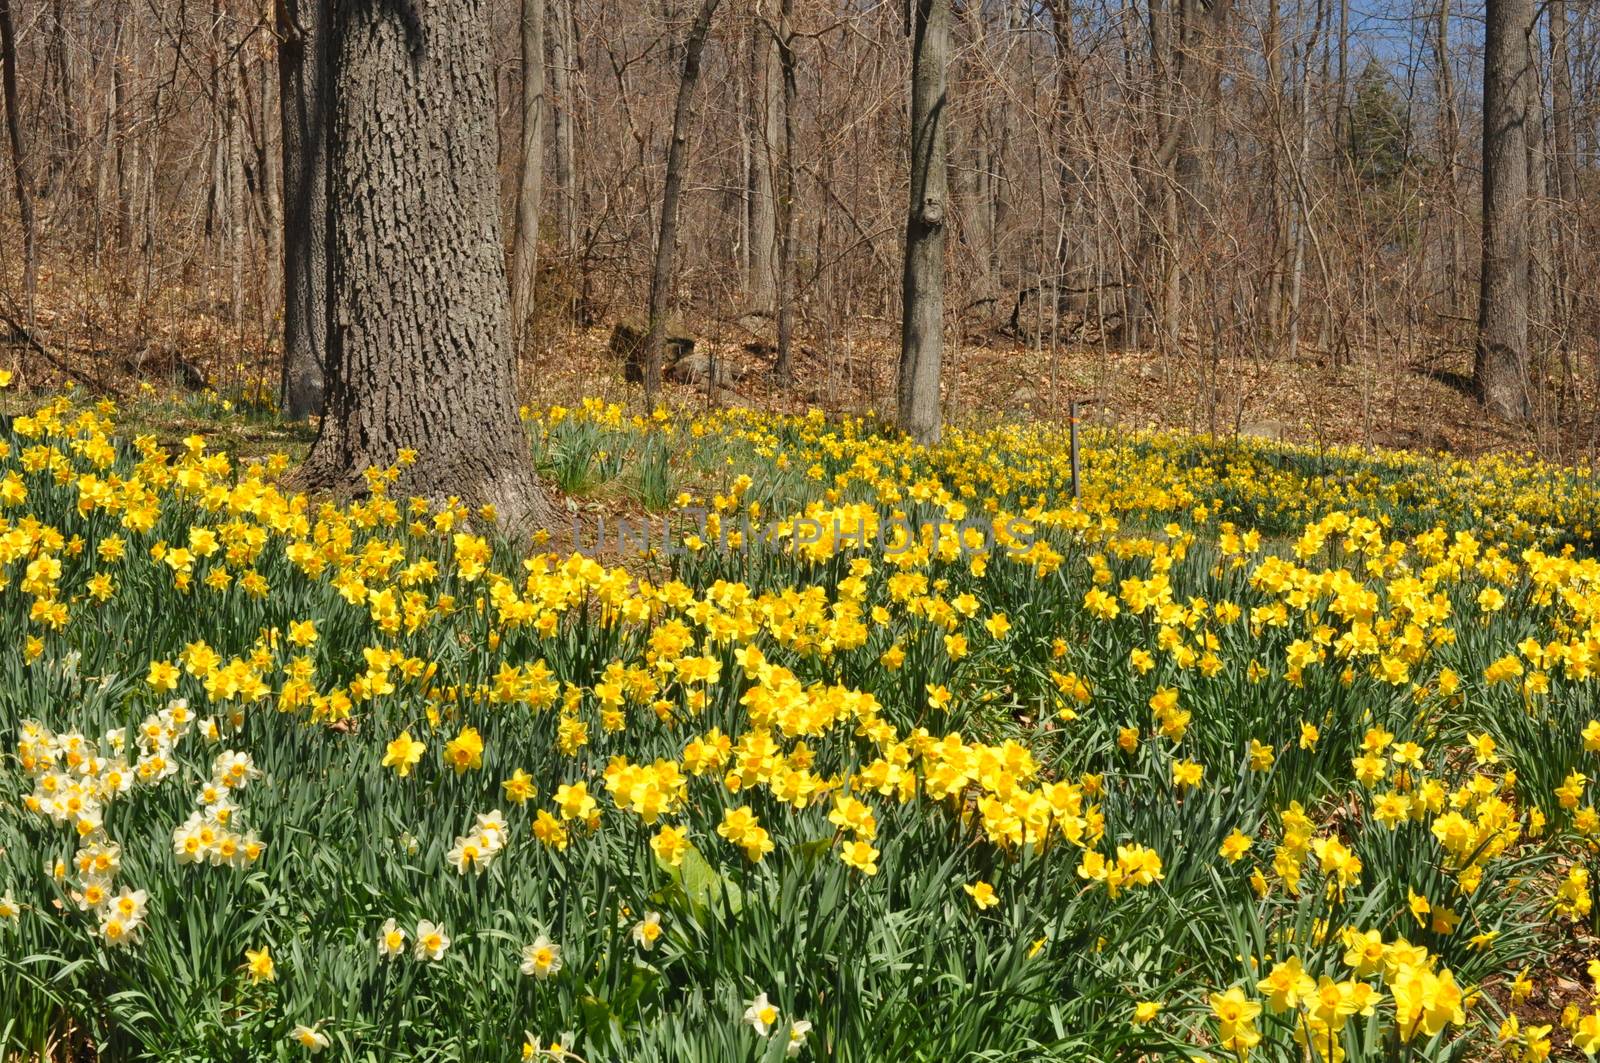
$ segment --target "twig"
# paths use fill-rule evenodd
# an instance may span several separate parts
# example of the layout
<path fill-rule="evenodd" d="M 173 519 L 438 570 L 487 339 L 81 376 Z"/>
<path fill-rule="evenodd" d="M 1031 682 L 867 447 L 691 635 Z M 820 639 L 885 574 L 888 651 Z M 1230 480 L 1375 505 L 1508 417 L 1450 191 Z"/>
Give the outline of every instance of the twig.
<path fill-rule="evenodd" d="M 18 320 L 15 307 L 7 295 L 5 309 L 0 310 L 0 321 L 8 327 L 13 338 L 20 339 L 27 348 L 39 355 L 64 374 L 77 379 L 101 392 L 120 398 L 125 397 L 123 392 L 95 374 L 74 367 L 63 357 L 51 351 Z"/>

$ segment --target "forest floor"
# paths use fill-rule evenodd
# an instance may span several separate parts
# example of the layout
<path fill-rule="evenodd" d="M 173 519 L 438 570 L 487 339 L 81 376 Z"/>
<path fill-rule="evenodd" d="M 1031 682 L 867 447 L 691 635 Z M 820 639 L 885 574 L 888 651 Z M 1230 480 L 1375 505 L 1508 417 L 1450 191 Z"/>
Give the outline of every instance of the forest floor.
<path fill-rule="evenodd" d="M 978 329 L 946 348 L 945 417 L 953 425 L 991 425 L 998 419 L 1065 420 L 1071 401 L 1084 402 L 1083 416 L 1091 422 L 1310 443 L 1444 452 L 1467 457 L 1493 452 L 1533 450 L 1546 459 L 1574 463 L 1594 460 L 1600 442 L 1596 381 L 1580 371 L 1543 398 L 1539 429 L 1513 425 L 1486 416 L 1468 392 L 1472 358 L 1469 336 L 1433 336 L 1338 361 L 1304 344 L 1298 357 L 1210 356 L 1109 348 L 1093 343 L 1031 345 L 993 330 Z M 141 290 L 136 279 L 58 263 L 43 269 L 31 315 L 8 284 L 0 289 L 0 368 L 16 372 L 15 390 L 53 391 L 69 383 L 118 401 L 125 422 L 182 431 L 189 422 L 222 428 L 236 449 L 300 449 L 315 430 L 281 423 L 271 409 L 277 388 L 277 359 L 268 322 L 233 319 L 217 284 Z M 670 382 L 664 390 L 669 405 L 738 404 L 780 411 L 884 412 L 892 409 L 898 346 L 894 322 L 862 317 L 835 331 L 799 328 L 792 384 L 780 387 L 774 377 L 770 323 L 750 329 L 734 320 L 700 317 L 679 325 L 733 380 L 718 390 Z M 638 406 L 640 388 L 624 381 L 621 360 L 610 349 L 612 321 L 588 327 L 545 322 L 522 357 L 523 402 L 540 407 L 593 397 Z"/>
<path fill-rule="evenodd" d="M 1104 349 L 1096 345 L 1061 346 L 1055 353 L 997 335 L 946 349 L 945 410 L 950 424 L 990 424 L 997 418 L 1066 419 L 1071 401 L 1083 402 L 1083 416 L 1090 421 L 1138 429 L 1179 429 L 1222 436 L 1251 435 L 1296 442 L 1438 451 L 1469 457 L 1498 451 L 1534 449 L 1555 460 L 1578 461 L 1594 454 L 1596 425 L 1567 418 L 1562 432 L 1522 428 L 1486 416 L 1468 392 L 1472 351 L 1439 343 L 1413 352 L 1335 363 L 1306 348 L 1298 359 L 1225 358 L 1219 361 L 1145 350 Z M 766 337 L 735 328 L 687 330 L 740 380 L 713 398 L 705 389 L 674 386 L 668 392 L 679 403 L 731 401 L 780 410 L 824 409 L 857 412 L 891 409 L 898 347 L 892 329 L 877 321 L 860 321 L 849 335 L 832 341 L 802 340 L 796 344 L 794 385 L 780 388 L 772 375 L 773 355 Z M 608 347 L 609 327 L 562 330 L 546 339 L 531 356 L 540 401 L 568 401 L 588 393 L 621 402 L 635 396 Z M 1592 410 L 1594 404 L 1568 397 L 1567 408 Z"/>

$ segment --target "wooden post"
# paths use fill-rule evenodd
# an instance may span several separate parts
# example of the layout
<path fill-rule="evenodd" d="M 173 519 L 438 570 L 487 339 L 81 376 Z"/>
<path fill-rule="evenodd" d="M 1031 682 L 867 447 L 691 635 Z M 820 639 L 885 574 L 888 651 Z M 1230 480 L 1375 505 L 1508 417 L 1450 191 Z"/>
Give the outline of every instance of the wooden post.
<path fill-rule="evenodd" d="M 1079 417 L 1079 400 L 1069 400 L 1069 427 L 1071 484 L 1072 496 L 1075 501 L 1080 498 L 1080 466 L 1078 421 Z"/>

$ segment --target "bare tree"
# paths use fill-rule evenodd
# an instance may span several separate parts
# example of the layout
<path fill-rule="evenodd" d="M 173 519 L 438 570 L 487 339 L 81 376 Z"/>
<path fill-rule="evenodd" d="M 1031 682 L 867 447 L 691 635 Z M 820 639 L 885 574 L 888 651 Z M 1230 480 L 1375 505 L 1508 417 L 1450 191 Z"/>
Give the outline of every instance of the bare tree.
<path fill-rule="evenodd" d="M 913 36 L 910 115 L 910 198 L 906 227 L 902 288 L 902 333 L 898 388 L 898 422 L 903 431 L 921 443 L 937 443 L 942 429 L 940 386 L 943 332 L 947 175 L 946 124 L 948 111 L 947 71 L 950 57 L 950 0 L 914 0 L 911 32 Z"/>
<path fill-rule="evenodd" d="M 524 332 L 533 309 L 543 172 L 545 89 L 544 51 L 545 47 L 545 0 L 522 0 L 520 25 L 522 79 L 516 210 L 510 270 L 510 306 L 513 346 L 519 353 L 524 346 Z"/>
<path fill-rule="evenodd" d="M 690 120 L 701 71 L 701 56 L 719 0 L 703 0 L 683 44 L 683 59 L 668 150 L 657 242 L 648 303 L 648 327 L 643 350 L 645 396 L 647 404 L 653 404 L 660 390 L 662 373 L 662 355 L 669 290 L 673 282 L 678 220 L 678 208 L 686 161 Z"/>
<path fill-rule="evenodd" d="M 575 253 L 577 242 L 576 224 L 577 196 L 575 167 L 573 66 L 574 60 L 573 25 L 570 0 L 550 0 L 552 17 L 550 24 L 550 72 L 554 149 L 554 176 L 559 193 L 558 212 L 558 244 L 568 254 Z"/>
<path fill-rule="evenodd" d="M 279 0 L 277 7 L 278 60 L 283 186 L 283 350 L 280 405 L 285 417 L 298 421 L 321 411 L 328 344 L 328 148 L 333 106 L 330 61 L 331 26 L 328 0 Z"/>
<path fill-rule="evenodd" d="M 81 145 L 81 135 L 72 67 L 73 48 L 69 38 L 67 0 L 52 0 L 50 14 L 49 37 L 46 45 L 47 91 L 54 105 L 55 127 L 49 130 L 52 143 L 49 161 L 47 196 L 52 199 L 61 191 Z"/>
<path fill-rule="evenodd" d="M 1446 307 L 1448 312 L 1454 313 L 1461 297 L 1460 290 L 1466 270 L 1464 242 L 1461 230 L 1460 185 L 1457 156 L 1459 135 L 1450 49 L 1450 0 L 1438 0 L 1437 24 L 1434 36 L 1435 50 L 1439 166 L 1445 192 L 1443 237 L 1445 242 L 1443 257 L 1446 271 Z"/>
<path fill-rule="evenodd" d="M 1548 7 L 1550 47 L 1550 73 L 1552 116 L 1552 148 L 1554 159 L 1555 199 L 1561 209 L 1556 212 L 1558 275 L 1553 286 L 1553 311 L 1560 344 L 1564 353 L 1569 349 L 1572 338 L 1572 292 L 1576 279 L 1571 275 L 1576 267 L 1575 227 L 1571 212 L 1578 202 L 1577 162 L 1569 21 L 1566 0 L 1550 0 Z"/>
<path fill-rule="evenodd" d="M 747 220 L 749 239 L 746 293 L 752 310 L 766 312 L 774 311 L 778 283 L 777 217 L 779 209 L 774 177 L 780 149 L 782 92 L 779 53 L 781 44 L 765 24 L 758 23 L 752 26 L 752 74 L 749 101 L 751 135 L 745 141 L 750 155 Z"/>
<path fill-rule="evenodd" d="M 507 290 L 495 169 L 495 96 L 489 68 L 490 32 L 485 0 L 461 0 L 449 6 L 410 0 L 382 4 L 341 4 L 335 9 L 335 120 L 332 147 L 332 292 L 334 316 L 325 417 L 302 474 L 307 486 L 362 491 L 367 468 L 411 460 L 401 486 L 414 494 L 491 505 L 509 528 L 549 524 L 549 506 L 537 477 L 514 399 L 514 356 L 509 342 Z"/>
<path fill-rule="evenodd" d="M 1557 194 L 1562 201 L 1569 203 L 1576 199 L 1577 191 L 1576 167 L 1577 153 L 1573 124 L 1573 96 L 1569 24 L 1566 0 L 1548 0 L 1551 75 L 1552 116 Z"/>
<path fill-rule="evenodd" d="M 1528 98 L 1534 79 L 1529 41 L 1533 21 L 1531 0 L 1487 0 L 1486 9 L 1483 151 L 1483 228 L 1478 337 L 1474 368 L 1474 385 L 1480 400 L 1491 413 L 1512 420 L 1524 420 L 1530 415 L 1528 362 L 1531 268 L 1528 200 Z"/>
<path fill-rule="evenodd" d="M 795 218 L 797 206 L 796 115 L 799 106 L 795 50 L 793 0 L 781 0 L 779 25 L 775 34 L 782 86 L 781 155 L 777 210 L 778 228 L 777 257 L 777 354 L 774 373 L 779 382 L 786 384 L 792 380 L 792 359 L 796 290 L 796 247 Z"/>
<path fill-rule="evenodd" d="M 3 90 L 7 132 L 12 164 L 15 195 L 22 225 L 23 247 L 23 286 L 26 314 L 32 320 L 37 284 L 37 238 L 35 217 L 29 184 L 29 159 L 23 143 L 17 77 L 17 40 L 10 0 L 0 0 L 0 68 L 0 86 Z"/>

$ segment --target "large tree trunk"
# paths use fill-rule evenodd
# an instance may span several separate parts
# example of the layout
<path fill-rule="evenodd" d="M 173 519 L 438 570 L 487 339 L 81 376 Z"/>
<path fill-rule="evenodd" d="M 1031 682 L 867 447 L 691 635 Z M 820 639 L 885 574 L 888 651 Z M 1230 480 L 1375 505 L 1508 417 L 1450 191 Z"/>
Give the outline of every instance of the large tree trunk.
<path fill-rule="evenodd" d="M 902 289 L 902 344 L 898 384 L 898 419 L 901 429 L 920 443 L 935 444 L 941 436 L 940 379 L 943 340 L 944 260 L 947 208 L 947 169 L 946 126 L 948 119 L 947 69 L 950 57 L 950 0 L 913 0 L 913 61 L 910 112 L 910 198 L 906 231 Z"/>
<path fill-rule="evenodd" d="M 495 95 L 489 66 L 489 0 L 388 0 L 383 4 L 362 1 L 335 6 L 335 103 L 330 190 L 333 232 L 330 253 L 333 309 L 326 408 L 319 435 L 301 475 L 305 486 L 360 493 L 366 469 L 410 459 L 395 490 L 439 500 L 455 495 L 471 505 L 492 505 L 503 526 L 516 531 L 549 524 L 550 513 L 517 412 L 495 154 Z"/>
<path fill-rule="evenodd" d="M 660 389 L 662 373 L 662 350 L 669 292 L 672 282 L 676 239 L 678 206 L 686 161 L 688 136 L 694 97 L 698 85 L 702 52 L 719 0 L 704 0 L 685 38 L 682 71 L 679 83 L 665 175 L 658 237 L 649 296 L 647 334 L 644 347 L 644 382 L 646 403 L 653 405 Z"/>
<path fill-rule="evenodd" d="M 3 91 L 7 134 L 13 167 L 14 185 L 22 228 L 23 250 L 23 289 L 26 312 L 31 325 L 37 282 L 36 226 L 29 182 L 29 159 L 23 144 L 16 71 L 17 59 L 16 36 L 10 0 L 0 0 L 0 68 L 0 87 Z"/>
<path fill-rule="evenodd" d="M 543 153 L 545 90 L 544 64 L 545 0 L 522 0 L 521 27 L 522 71 L 521 132 L 515 226 L 510 273 L 511 319 L 514 346 L 520 354 L 525 329 L 533 309 L 543 171 Z"/>
<path fill-rule="evenodd" d="M 283 210 L 283 357 L 281 383 L 281 408 L 286 419 L 301 420 L 322 411 L 329 324 L 328 276 L 329 260 L 328 144 L 333 114 L 330 0 L 279 0 L 277 7 Z"/>
<path fill-rule="evenodd" d="M 1483 156 L 1483 237 L 1478 337 L 1473 382 L 1481 402 L 1491 412 L 1506 419 L 1525 420 L 1530 414 L 1528 363 L 1530 279 L 1527 136 L 1528 97 L 1533 77 L 1528 35 L 1532 22 L 1531 0 L 1487 0 L 1486 13 Z"/>

